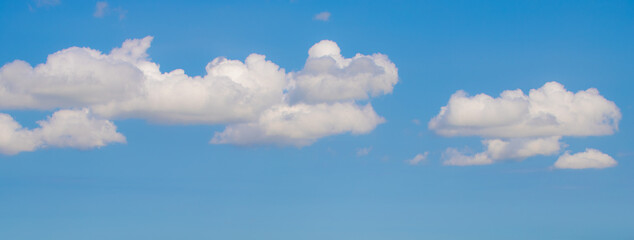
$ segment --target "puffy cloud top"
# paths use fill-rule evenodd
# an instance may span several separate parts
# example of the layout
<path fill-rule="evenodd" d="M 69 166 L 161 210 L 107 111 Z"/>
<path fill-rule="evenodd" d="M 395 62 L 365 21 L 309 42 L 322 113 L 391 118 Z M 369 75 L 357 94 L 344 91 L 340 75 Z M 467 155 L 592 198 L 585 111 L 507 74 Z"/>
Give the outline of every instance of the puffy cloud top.
<path fill-rule="evenodd" d="M 327 56 L 338 58 L 341 58 L 339 46 L 333 41 L 329 40 L 323 40 L 318 43 L 314 45 L 310 48 L 308 52 L 309 54 L 309 58 L 318 58 L 322 57 Z"/>
<path fill-rule="evenodd" d="M 336 43 L 328 40 L 323 40 L 309 49 L 309 56 L 304 67 L 301 71 L 289 74 L 291 86 L 290 91 L 291 102 L 300 102 L 311 103 L 361 100 L 380 95 L 391 93 L 394 86 L 398 81 L 398 71 L 394 64 L 383 54 L 364 55 L 358 54 L 351 58 L 344 58 L 340 53 L 340 49 Z"/>
<path fill-rule="evenodd" d="M 473 135 L 487 137 L 537 137 L 560 136 L 593 136 L 613 134 L 618 128 L 618 123 L 621 118 L 620 110 L 613 102 L 606 99 L 594 88 L 574 93 L 566 90 L 563 85 L 556 82 L 550 82 L 538 89 L 532 89 L 527 96 L 520 90 L 504 91 L 497 99 L 481 93 L 470 98 L 466 93 L 460 91 L 452 95 L 447 106 L 442 107 L 440 113 L 429 122 L 429 128 L 444 136 Z"/>
<path fill-rule="evenodd" d="M 568 151 L 558 158 L 554 165 L 555 168 L 566 169 L 576 169 L 599 168 L 605 168 L 617 166 L 617 162 L 613 158 L 608 155 L 601 152 L 599 150 L 589 148 L 585 151 L 571 155 Z"/>

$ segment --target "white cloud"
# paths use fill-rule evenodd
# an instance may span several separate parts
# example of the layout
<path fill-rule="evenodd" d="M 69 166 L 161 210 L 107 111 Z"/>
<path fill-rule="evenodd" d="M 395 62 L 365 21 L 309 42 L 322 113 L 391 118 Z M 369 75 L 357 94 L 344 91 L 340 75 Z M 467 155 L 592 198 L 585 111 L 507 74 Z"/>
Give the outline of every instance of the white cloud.
<path fill-rule="evenodd" d="M 331 13 L 326 11 L 322 12 L 321 12 L 315 15 L 314 18 L 315 20 L 324 21 L 329 21 L 329 19 L 331 15 Z"/>
<path fill-rule="evenodd" d="M 96 3 L 95 11 L 93 15 L 95 17 L 99 18 L 103 18 L 106 14 L 108 10 L 108 3 L 104 1 L 100 1 Z"/>
<path fill-rule="evenodd" d="M 322 102 L 330 102 L 367 99 L 371 97 L 391 93 L 394 85 L 398 82 L 398 72 L 396 66 L 383 54 L 364 55 L 358 54 L 351 58 L 344 58 L 340 53 L 340 49 L 334 41 L 324 40 L 310 48 L 308 58 L 304 67 L 301 71 L 289 74 L 291 81 L 291 101 L 311 103 Z"/>
<path fill-rule="evenodd" d="M 60 110 L 56 112 L 47 120 L 37 122 L 41 127 L 37 129 L 40 133 L 45 146 L 64 147 L 70 147 L 84 149 L 104 146 L 111 142 L 125 143 L 125 137 L 116 131 L 116 127 L 111 121 L 96 118 L 90 115 L 89 109 L 81 110 Z"/>
<path fill-rule="evenodd" d="M 554 165 L 555 168 L 564 169 L 570 169 L 605 168 L 617 166 L 617 162 L 610 156 L 599 151 L 595 149 L 587 148 L 585 152 L 576 153 L 571 155 L 569 152 L 566 152 L 558 158 Z"/>
<path fill-rule="evenodd" d="M 505 140 L 501 139 L 488 139 L 481 141 L 486 148 L 486 151 L 470 156 L 471 155 L 466 155 L 455 149 L 451 148 L 446 151 L 444 157 L 445 158 L 444 165 L 451 165 L 461 166 L 472 165 L 485 165 L 509 159 L 522 159 L 533 156 L 540 155 L 552 155 L 559 152 L 562 144 L 559 141 L 560 137 L 556 136 L 555 137 L 539 138 L 513 138 Z"/>
<path fill-rule="evenodd" d="M 178 69 L 168 73 L 161 73 L 157 64 L 149 62 L 140 62 L 138 66 L 144 77 L 142 86 L 136 90 L 141 93 L 131 97 L 94 106 L 95 112 L 110 118 L 142 118 L 157 122 L 178 123 L 218 124 L 256 120 L 260 113 L 274 105 L 283 103 L 284 96 L 283 91 L 286 86 L 285 71 L 275 64 L 266 60 L 263 55 L 252 54 L 243 62 L 236 60 L 229 60 L 221 57 L 215 59 L 206 66 L 207 74 L 203 77 L 198 76 L 192 77 L 185 74 L 183 70 Z"/>
<path fill-rule="evenodd" d="M 207 72 L 206 76 L 189 76 L 179 69 L 166 73 L 161 72 L 158 64 L 148 60 L 147 50 L 150 46 L 152 36 L 141 39 L 126 40 L 121 48 L 115 48 L 107 55 L 96 50 L 74 47 L 60 51 L 49 56 L 46 63 L 31 67 L 28 63 L 17 60 L 0 68 L 0 108 L 9 109 L 44 109 L 76 107 L 90 107 L 96 114 L 109 118 L 141 118 L 159 122 L 176 123 L 217 124 L 255 120 L 261 112 L 275 105 L 284 104 L 289 95 L 295 96 L 298 102 L 308 102 L 316 104 L 324 102 L 332 103 L 354 99 L 353 97 L 328 96 L 330 84 L 342 92 L 361 92 L 362 99 L 367 98 L 365 87 L 352 84 L 345 86 L 346 76 L 354 75 L 365 70 L 348 68 L 340 69 L 342 78 L 331 76 L 331 82 L 321 82 L 323 90 L 297 87 L 302 80 L 293 80 L 290 76 L 297 76 L 302 74 L 291 73 L 287 76 L 284 69 L 269 61 L 262 55 L 252 54 L 243 62 L 219 57 L 210 62 L 206 68 Z M 328 75 L 328 69 L 313 69 L 309 71 L 318 75 Z M 312 92 L 307 101 L 295 92 Z M 396 74 L 391 83 L 383 92 L 390 92 L 397 79 Z M 334 42 L 328 41 L 329 46 L 338 48 Z M 320 46 L 327 41 L 322 41 L 314 46 Z M 322 98 L 331 98 L 327 100 L 318 101 Z M 393 66 L 390 61 L 384 63 Z"/>
<path fill-rule="evenodd" d="M 532 89 L 527 96 L 520 90 L 505 91 L 497 98 L 493 98 L 485 94 L 479 94 L 470 98 L 464 91 L 459 91 L 452 96 L 447 106 L 442 107 L 440 113 L 429 122 L 429 128 L 444 136 L 466 136 L 471 135 L 496 138 L 567 136 L 596 136 L 613 134 L 618 128 L 618 123 L 621 118 L 620 110 L 613 102 L 606 99 L 594 88 L 574 93 L 566 90 L 563 85 L 556 82 L 550 82 L 538 89 Z"/>
<path fill-rule="evenodd" d="M 356 156 L 365 156 L 369 154 L 372 149 L 372 147 L 365 147 L 367 148 L 362 148 L 358 149 L 356 154 L 358 155 Z"/>
<path fill-rule="evenodd" d="M 538 138 L 524 138 L 504 140 L 500 139 L 494 139 L 484 140 L 483 142 L 487 147 L 487 155 L 495 160 L 506 159 L 519 159 L 537 155 L 550 155 L 555 154 L 560 150 L 561 144 L 559 141 L 560 137 L 555 135 L 554 137 Z"/>
<path fill-rule="evenodd" d="M 24 128 L 10 116 L 6 114 L 0 114 L 0 153 L 12 155 L 25 151 L 33 151 L 39 148 L 54 147 L 69 147 L 85 149 L 104 146 L 110 143 L 126 143 L 125 137 L 116 131 L 116 127 L 111 121 L 96 118 L 90 115 L 89 110 L 83 109 L 81 110 L 61 110 L 56 112 L 46 120 L 38 121 L 40 127 L 30 130 Z"/>
<path fill-rule="evenodd" d="M 275 143 L 281 145 L 293 145 L 299 147 L 309 145 L 318 139 L 327 136 L 349 132 L 353 134 L 365 134 L 373 130 L 378 124 L 383 123 L 384 119 L 375 113 L 370 104 L 362 107 L 352 103 L 336 103 L 334 104 L 319 104 L 315 105 L 299 104 L 290 106 L 282 105 L 274 107 L 264 112 L 256 122 L 229 125 L 223 132 L 216 133 L 210 143 L 215 144 L 229 144 L 246 145 L 268 143 Z"/>
<path fill-rule="evenodd" d="M 169 72 L 161 72 L 158 64 L 150 60 L 147 51 L 153 38 L 148 36 L 142 39 L 126 40 L 122 46 L 106 53 L 84 47 L 72 47 L 49 55 L 45 63 L 33 66 L 19 59 L 0 67 L 0 109 L 29 109 L 50 110 L 69 108 L 87 108 L 97 117 L 105 119 L 119 119 L 134 118 L 169 124 L 218 124 L 227 125 L 226 130 L 216 134 L 211 142 L 241 144 L 272 143 L 302 146 L 307 145 L 322 137 L 344 133 L 361 134 L 369 132 L 385 120 L 376 114 L 370 104 L 363 106 L 355 102 L 391 92 L 398 79 L 396 67 L 382 54 L 366 55 L 357 54 L 354 58 L 346 59 L 340 55 L 338 46 L 332 41 L 321 41 L 310 49 L 306 67 L 300 71 L 288 73 L 282 68 L 258 54 L 250 54 L 244 62 L 219 57 L 208 63 L 205 76 L 190 76 L 180 69 Z M 319 67 L 315 60 L 332 61 L 333 65 Z M 310 82 L 319 82 L 319 88 L 313 89 Z"/>
<path fill-rule="evenodd" d="M 553 155 L 560 151 L 562 143 L 558 142 L 562 136 L 591 136 L 610 135 L 618 130 L 618 124 L 621 118 L 620 110 L 615 103 L 606 99 L 594 88 L 574 93 L 566 90 L 563 85 L 556 82 L 549 82 L 540 88 L 531 90 L 527 96 L 520 90 L 508 90 L 503 92 L 500 97 L 494 98 L 485 94 L 480 94 L 470 97 L 464 91 L 459 91 L 452 95 L 447 105 L 441 108 L 440 113 L 429 121 L 429 128 L 439 134 L 445 136 L 479 136 L 485 138 L 482 143 L 486 146 L 486 151 L 472 155 L 466 155 L 453 148 L 447 150 L 445 154 L 445 165 L 475 165 L 490 164 L 507 159 L 521 159 L 537 155 Z"/>
<path fill-rule="evenodd" d="M 406 161 L 411 165 L 417 165 L 422 162 L 427 160 L 428 152 L 425 152 L 421 154 L 419 153 L 413 158 Z"/>
<path fill-rule="evenodd" d="M 28 63 L 18 60 L 7 64 L 0 69 L 0 107 L 6 109 L 51 109 L 57 107 L 80 107 L 100 104 L 114 100 L 127 98 L 141 94 L 143 85 L 144 73 L 132 63 L 123 59 L 117 54 L 105 55 L 96 50 L 85 48 L 72 47 L 49 55 L 45 64 L 40 64 L 33 68 Z"/>
<path fill-rule="evenodd" d="M 25 129 L 10 116 L 6 114 L 0 114 L 0 153 L 7 154 L 16 154 L 20 152 L 27 151 L 32 151 L 41 145 L 41 140 L 34 132 Z"/>

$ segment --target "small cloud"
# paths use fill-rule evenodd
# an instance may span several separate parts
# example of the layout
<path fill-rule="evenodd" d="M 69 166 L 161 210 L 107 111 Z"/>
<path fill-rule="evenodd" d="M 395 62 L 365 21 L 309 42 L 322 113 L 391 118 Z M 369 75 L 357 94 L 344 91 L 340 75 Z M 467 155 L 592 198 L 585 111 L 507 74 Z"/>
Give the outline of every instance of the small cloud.
<path fill-rule="evenodd" d="M 95 6 L 95 13 L 92 14 L 94 17 L 99 18 L 106 16 L 106 11 L 108 11 L 108 2 L 97 2 L 97 6 Z"/>
<path fill-rule="evenodd" d="M 560 169 L 582 169 L 595 168 L 599 169 L 617 166 L 617 162 L 610 156 L 599 151 L 599 150 L 589 148 L 584 152 L 577 153 L 572 155 L 568 152 L 566 152 L 555 161 L 554 167 Z"/>
<path fill-rule="evenodd" d="M 105 2 L 97 2 L 96 5 L 96 9 L 93 15 L 94 17 L 98 18 L 102 18 L 105 16 L 108 9 L 108 3 L 104 1 Z"/>
<path fill-rule="evenodd" d="M 62 148 L 66 147 L 82 149 L 89 149 L 102 147 L 114 143 L 126 143 L 126 137 L 118 132 L 116 126 L 110 121 L 92 115 L 89 109 L 69 110 L 58 110 L 45 120 L 38 121 L 39 128 L 29 129 L 24 128 L 9 115 L 0 113 L 0 129 L 2 132 L 2 137 L 0 140 L 0 154 L 13 155 L 22 152 L 28 152 L 43 148 L 56 147 Z"/>
<path fill-rule="evenodd" d="M 357 150 L 357 156 L 364 156 L 369 154 L 372 149 L 372 147 L 365 147 L 367 148 L 362 148 Z"/>
<path fill-rule="evenodd" d="M 319 13 L 314 16 L 314 20 L 323 21 L 329 21 L 329 19 L 331 15 L 331 13 L 327 11 L 326 11 Z"/>
<path fill-rule="evenodd" d="M 413 123 L 416 125 L 420 125 L 421 123 L 419 119 L 413 119 L 412 122 Z"/>
<path fill-rule="evenodd" d="M 421 154 L 420 153 L 415 156 L 414 158 L 407 160 L 408 164 L 413 165 L 417 165 L 422 162 L 426 160 L 429 152 L 425 152 Z"/>

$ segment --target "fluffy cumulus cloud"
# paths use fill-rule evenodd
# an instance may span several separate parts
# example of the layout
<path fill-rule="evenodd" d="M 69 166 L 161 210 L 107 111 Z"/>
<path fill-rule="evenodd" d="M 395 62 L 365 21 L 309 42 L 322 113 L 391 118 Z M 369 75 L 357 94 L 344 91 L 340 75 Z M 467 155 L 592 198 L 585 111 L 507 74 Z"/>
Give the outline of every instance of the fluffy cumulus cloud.
<path fill-rule="evenodd" d="M 485 94 L 470 96 L 463 91 L 459 91 L 452 95 L 447 105 L 441 108 L 440 113 L 429 121 L 429 128 L 441 136 L 479 136 L 484 138 L 483 143 L 486 151 L 472 155 L 466 155 L 455 149 L 451 148 L 445 152 L 445 164 L 452 165 L 479 165 L 488 164 L 508 159 L 521 159 L 537 155 L 551 155 L 559 153 L 562 144 L 560 140 L 562 136 L 593 136 L 610 135 L 618 130 L 618 124 L 621 118 L 620 110 L 615 103 L 604 98 L 596 89 L 592 88 L 574 93 L 565 89 L 563 85 L 556 82 L 549 82 L 540 88 L 530 90 L 528 96 L 520 90 L 507 90 L 495 98 Z"/>
<path fill-rule="evenodd" d="M 373 130 L 379 124 L 385 120 L 376 114 L 371 105 L 361 106 L 351 103 L 344 103 L 326 104 L 322 103 L 314 105 L 302 104 L 276 106 L 264 112 L 257 120 L 253 122 L 230 125 L 222 132 L 215 134 L 210 143 L 231 143 L 244 145 L 246 144 L 273 143 L 284 145 L 306 146 L 323 137 L 348 132 L 354 134 L 365 134 Z"/>
<path fill-rule="evenodd" d="M 0 153 L 6 154 L 10 155 L 25 151 L 33 151 L 39 148 L 54 147 L 71 147 L 75 148 L 86 149 L 105 146 L 110 143 L 126 143 L 125 137 L 116 131 L 116 127 L 112 122 L 92 116 L 87 108 L 80 110 L 60 110 L 54 113 L 46 120 L 38 121 L 39 128 L 31 129 L 25 129 L 10 116 L 6 114 L 0 114 Z"/>
<path fill-rule="evenodd" d="M 95 118 L 109 120 L 133 118 L 168 124 L 217 124 L 226 125 L 226 129 L 213 137 L 210 143 L 251 144 L 272 143 L 286 145 L 305 146 L 325 136 L 344 133 L 361 134 L 368 133 L 385 120 L 368 103 L 362 104 L 355 102 L 390 93 L 398 80 L 397 69 L 387 57 L 381 54 L 365 55 L 358 54 L 352 58 L 343 58 L 336 43 L 326 40 L 320 42 L 311 47 L 305 66 L 301 71 L 288 73 L 263 55 L 251 54 L 244 61 L 234 60 L 218 57 L 207 64 L 205 76 L 190 76 L 180 69 L 169 72 L 161 72 L 158 64 L 150 60 L 147 51 L 153 39 L 149 36 L 141 39 L 126 40 L 122 46 L 107 53 L 84 47 L 72 47 L 49 55 L 45 63 L 33 66 L 19 59 L 0 67 L 0 109 L 32 109 L 45 110 L 68 109 L 87 109 Z M 47 141 L 46 146 L 59 146 L 78 147 L 71 145 L 57 145 Z"/>
<path fill-rule="evenodd" d="M 617 162 L 610 156 L 599 151 L 599 150 L 589 148 L 584 152 L 577 153 L 572 155 L 568 152 L 566 152 L 561 156 L 557 160 L 554 165 L 555 168 L 564 169 L 576 169 L 599 168 L 597 169 L 612 167 L 616 166 Z"/>
<path fill-rule="evenodd" d="M 598 90 L 593 88 L 575 93 L 566 90 L 563 85 L 556 82 L 550 82 L 538 89 L 532 89 L 527 96 L 520 90 L 504 91 L 497 99 L 485 94 L 479 94 L 471 97 L 461 90 L 452 95 L 447 106 L 442 107 L 440 113 L 429 122 L 429 128 L 444 136 L 467 136 L 471 135 L 489 137 L 502 137 L 507 138 L 524 137 L 571 136 L 596 136 L 613 134 L 618 128 L 618 123 L 621 117 L 619 109 L 614 102 L 608 100 L 599 94 Z"/>
<path fill-rule="evenodd" d="M 289 74 L 291 91 L 290 97 L 292 102 L 302 102 L 311 103 L 361 100 L 380 95 L 391 93 L 394 85 L 398 82 L 397 68 L 384 54 L 365 55 L 359 54 L 351 58 L 345 58 L 341 55 L 339 46 L 334 41 L 324 40 L 310 48 L 308 58 L 304 67 L 301 71 Z"/>

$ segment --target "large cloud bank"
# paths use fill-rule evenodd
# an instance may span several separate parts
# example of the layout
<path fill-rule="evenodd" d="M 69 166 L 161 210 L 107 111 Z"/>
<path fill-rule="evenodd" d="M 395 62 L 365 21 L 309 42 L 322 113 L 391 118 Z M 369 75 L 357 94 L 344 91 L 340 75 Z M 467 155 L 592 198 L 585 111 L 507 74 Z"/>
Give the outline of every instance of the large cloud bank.
<path fill-rule="evenodd" d="M 207 64 L 205 76 L 190 76 L 180 69 L 169 72 L 161 72 L 157 63 L 151 61 L 147 53 L 153 38 L 149 37 L 127 40 L 121 46 L 107 53 L 84 47 L 72 47 L 49 55 L 45 63 L 33 66 L 19 59 L 0 67 L 0 110 L 19 109 L 57 110 L 48 121 L 71 112 L 81 112 L 84 118 L 72 124 L 99 127 L 94 129 L 88 127 L 77 133 L 71 128 L 64 128 L 62 124 L 46 125 L 46 121 L 40 121 L 41 129 L 25 130 L 6 114 L 1 115 L 0 129 L 11 133 L 0 139 L 0 152 L 7 154 L 29 151 L 45 146 L 86 148 L 102 146 L 111 142 L 123 142 L 125 138 L 116 129 L 111 120 L 133 118 L 168 124 L 226 124 L 226 130 L 215 134 L 210 143 L 247 144 L 270 143 L 301 146 L 308 145 L 325 136 L 345 133 L 360 134 L 368 133 L 384 121 L 373 109 L 369 103 L 361 104 L 356 101 L 390 93 L 398 80 L 397 67 L 383 54 L 364 55 L 358 54 L 351 58 L 343 57 L 335 41 L 324 40 L 311 47 L 304 68 L 296 72 L 289 72 L 258 54 L 251 54 L 243 61 L 218 57 Z M 67 137 L 64 141 L 37 135 L 45 128 Z M 68 143 L 74 139 L 90 138 L 84 145 Z"/>
<path fill-rule="evenodd" d="M 452 95 L 447 105 L 441 108 L 440 113 L 429 121 L 429 128 L 440 135 L 449 137 L 460 136 L 479 136 L 484 138 L 483 143 L 486 149 L 484 152 L 467 155 L 453 148 L 446 149 L 445 155 L 445 165 L 483 165 L 509 159 L 521 159 L 537 155 L 551 155 L 559 153 L 562 145 L 560 141 L 561 137 L 568 136 L 574 137 L 610 135 L 618 130 L 618 124 L 621 118 L 620 110 L 615 103 L 604 98 L 596 89 L 592 88 L 574 93 L 565 89 L 563 85 L 556 82 L 549 82 L 538 89 L 532 89 L 527 96 L 520 90 L 508 90 L 501 93 L 499 97 L 495 98 L 485 94 L 470 96 L 463 91 L 459 91 Z M 599 161 L 595 158 L 587 157 L 584 161 Z M 592 164 L 580 164 L 579 166 L 592 166 Z"/>

